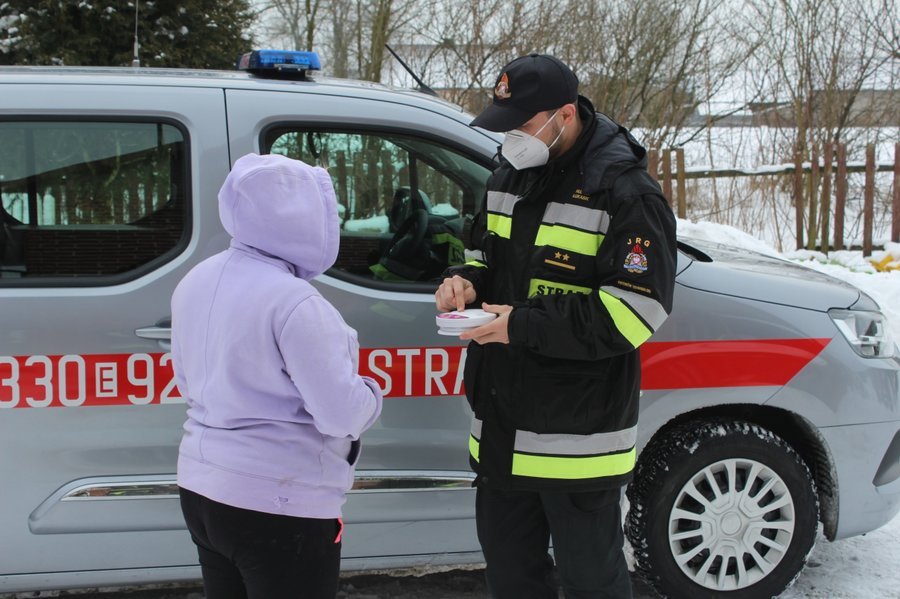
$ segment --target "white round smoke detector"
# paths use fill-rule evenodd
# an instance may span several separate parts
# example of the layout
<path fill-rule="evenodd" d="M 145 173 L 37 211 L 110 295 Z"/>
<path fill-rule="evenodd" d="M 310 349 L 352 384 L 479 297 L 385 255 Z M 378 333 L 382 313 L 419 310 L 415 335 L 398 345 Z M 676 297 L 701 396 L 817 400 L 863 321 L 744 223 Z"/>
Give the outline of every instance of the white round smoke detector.
<path fill-rule="evenodd" d="M 439 314 L 435 316 L 436 323 L 439 328 L 438 333 L 442 335 L 457 336 L 464 331 L 481 326 L 490 322 L 495 319 L 498 315 L 479 309 L 468 309 L 460 311 L 453 311 Z"/>

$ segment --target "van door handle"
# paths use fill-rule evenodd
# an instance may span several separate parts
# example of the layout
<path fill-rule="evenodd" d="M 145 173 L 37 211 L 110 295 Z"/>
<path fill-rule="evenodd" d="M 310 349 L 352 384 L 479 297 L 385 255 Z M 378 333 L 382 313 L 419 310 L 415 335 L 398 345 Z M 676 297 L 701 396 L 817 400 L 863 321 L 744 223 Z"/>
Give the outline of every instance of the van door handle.
<path fill-rule="evenodd" d="M 154 340 L 160 340 L 171 341 L 171 327 L 150 326 L 141 328 L 135 330 L 135 334 L 139 337 Z"/>
<path fill-rule="evenodd" d="M 159 346 L 166 352 L 171 351 L 171 318 L 166 318 L 157 322 L 155 325 L 139 328 L 134 331 L 136 336 L 146 339 L 152 340 L 156 340 Z"/>

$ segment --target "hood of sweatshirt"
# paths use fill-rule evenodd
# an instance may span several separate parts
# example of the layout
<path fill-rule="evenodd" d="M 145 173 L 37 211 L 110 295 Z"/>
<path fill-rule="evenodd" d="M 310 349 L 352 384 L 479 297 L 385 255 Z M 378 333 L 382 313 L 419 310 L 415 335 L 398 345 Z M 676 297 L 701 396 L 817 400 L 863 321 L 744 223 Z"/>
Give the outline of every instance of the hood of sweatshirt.
<path fill-rule="evenodd" d="M 338 253 L 340 225 L 334 188 L 327 170 L 276 154 L 261 155 L 249 154 L 237 160 L 219 192 L 219 214 L 223 226 L 236 242 L 235 247 L 247 246 L 290 263 L 298 277 L 308 280 L 323 273 L 334 264 Z"/>

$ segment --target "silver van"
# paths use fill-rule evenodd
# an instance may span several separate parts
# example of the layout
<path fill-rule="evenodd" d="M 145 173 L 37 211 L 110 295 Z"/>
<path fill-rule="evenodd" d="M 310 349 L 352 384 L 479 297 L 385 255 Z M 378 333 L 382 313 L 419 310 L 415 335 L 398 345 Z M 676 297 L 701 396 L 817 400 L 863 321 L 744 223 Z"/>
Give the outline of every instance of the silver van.
<path fill-rule="evenodd" d="M 359 333 L 361 370 L 379 380 L 387 398 L 380 421 L 364 437 L 365 449 L 345 511 L 345 570 L 478 562 L 482 559 L 474 530 L 474 496 L 466 457 L 470 414 L 462 392 L 463 342 L 438 335 L 434 322 L 434 279 L 445 266 L 464 260 L 462 242 L 493 165 L 500 137 L 466 126 L 472 115 L 424 93 L 280 70 L 274 73 L 11 67 L 0 71 L 0 593 L 199 579 L 196 553 L 181 520 L 174 470 L 186 407 L 171 378 L 169 299 L 176 284 L 191 267 L 228 244 L 217 214 L 217 192 L 234 160 L 248 152 L 277 152 L 330 168 L 344 220 L 337 264 L 313 283 Z M 670 597 L 762 597 L 779 593 L 803 567 L 821 521 L 829 541 L 865 533 L 885 524 L 900 510 L 900 356 L 877 304 L 854 287 L 790 263 L 685 238 L 680 242 L 675 313 L 641 351 L 644 370 L 636 481 L 628 488 L 627 530 L 641 572 Z"/>

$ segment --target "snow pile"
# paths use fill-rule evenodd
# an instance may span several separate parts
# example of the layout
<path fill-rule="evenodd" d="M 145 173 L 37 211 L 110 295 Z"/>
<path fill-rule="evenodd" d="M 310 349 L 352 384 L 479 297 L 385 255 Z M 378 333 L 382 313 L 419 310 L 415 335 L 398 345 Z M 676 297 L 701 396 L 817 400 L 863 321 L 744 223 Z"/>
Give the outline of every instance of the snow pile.
<path fill-rule="evenodd" d="M 432 214 L 440 216 L 447 218 L 453 218 L 459 216 L 459 210 L 451 204 L 447 203 L 440 203 L 435 205 L 434 205 L 431 211 Z"/>
<path fill-rule="evenodd" d="M 385 233 L 389 231 L 389 223 L 388 216 L 384 215 L 379 215 L 368 218 L 349 220 L 344 223 L 343 230 L 349 232 L 364 232 Z"/>
<path fill-rule="evenodd" d="M 770 245 L 740 230 L 730 226 L 704 221 L 695 223 L 690 220 L 677 219 L 677 232 L 679 236 L 714 242 L 722 244 L 745 249 L 771 256 L 780 256 L 777 250 Z"/>

